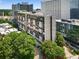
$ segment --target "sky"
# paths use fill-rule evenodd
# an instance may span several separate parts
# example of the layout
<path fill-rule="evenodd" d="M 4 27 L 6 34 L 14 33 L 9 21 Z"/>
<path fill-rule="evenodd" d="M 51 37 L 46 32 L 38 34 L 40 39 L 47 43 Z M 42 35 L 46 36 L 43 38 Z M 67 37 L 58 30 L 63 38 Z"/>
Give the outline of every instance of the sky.
<path fill-rule="evenodd" d="M 12 4 L 15 4 L 23 2 L 28 2 L 29 4 L 33 4 L 34 9 L 41 8 L 41 0 L 0 0 L 0 9 L 11 9 L 12 8 Z"/>

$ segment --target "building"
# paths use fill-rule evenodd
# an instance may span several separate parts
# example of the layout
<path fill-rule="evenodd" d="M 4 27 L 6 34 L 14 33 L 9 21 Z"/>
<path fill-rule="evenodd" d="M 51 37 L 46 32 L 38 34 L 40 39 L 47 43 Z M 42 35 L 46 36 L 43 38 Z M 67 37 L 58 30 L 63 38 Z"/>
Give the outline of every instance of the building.
<path fill-rule="evenodd" d="M 13 16 L 17 17 L 15 16 L 17 12 L 17 11 L 22 10 L 20 11 L 25 11 L 32 12 L 33 10 L 33 4 L 29 4 L 26 2 L 22 2 L 24 3 L 12 4 L 12 12 Z"/>
<path fill-rule="evenodd" d="M 46 13 L 51 15 L 52 12 L 52 15 L 56 18 L 58 19 L 79 19 L 79 16 L 78 15 L 79 15 L 79 0 L 44 0 L 42 1 L 42 7 L 46 7 L 41 9 L 42 9 L 44 13 L 46 12 Z M 47 13 L 46 11 L 48 11 Z M 51 12 L 51 11 L 53 11 Z M 49 11 L 48 10 L 49 10 Z"/>
<path fill-rule="evenodd" d="M 21 10 L 26 11 L 33 11 L 33 4 L 29 4 L 25 2 L 21 3 L 15 4 L 12 5 L 12 10 L 15 11 Z"/>
<path fill-rule="evenodd" d="M 56 36 L 56 19 L 70 19 L 70 10 L 69 12 L 70 8 L 70 3 L 69 2 L 71 1 L 67 0 L 43 0 L 42 3 L 42 11 L 44 15 L 45 19 L 44 22 L 45 20 L 45 39 L 48 40 L 50 39 L 54 41 Z"/>
<path fill-rule="evenodd" d="M 71 9 L 75 8 L 79 8 L 79 0 L 70 0 L 71 6 L 70 4 Z"/>
<path fill-rule="evenodd" d="M 69 18 L 74 19 L 79 19 L 79 0 L 71 0 L 70 3 L 71 3 L 70 7 L 71 7 L 70 11 L 70 15 L 71 17 Z"/>
<path fill-rule="evenodd" d="M 49 39 L 54 40 L 55 39 L 56 29 L 56 19 L 63 19 L 63 20 L 67 19 L 67 22 L 70 18 L 71 20 L 74 19 L 78 19 L 79 18 L 78 14 L 79 16 L 79 11 L 78 13 L 79 9 L 79 0 L 42 0 L 42 11 L 44 15 L 45 19 L 45 39 Z"/>
<path fill-rule="evenodd" d="M 65 20 L 61 19 L 60 20 L 56 20 L 56 29 L 59 33 L 60 31 L 66 38 L 66 34 L 67 34 L 69 30 L 73 30 L 75 28 L 79 27 L 79 20 L 77 19 L 63 19 Z"/>
<path fill-rule="evenodd" d="M 17 22 L 19 26 L 19 30 L 21 30 L 25 31 L 33 36 L 40 42 L 44 41 L 44 35 L 45 37 L 44 32 L 44 18 L 42 14 L 41 13 L 37 13 L 25 12 L 20 11 L 20 12 L 17 13 L 17 21 L 19 22 Z"/>
<path fill-rule="evenodd" d="M 71 3 L 74 4 L 70 1 L 72 0 L 43 0 L 42 3 L 42 11 L 43 15 L 40 15 L 39 11 L 38 13 L 24 12 L 17 12 L 15 16 L 16 16 L 18 22 L 19 28 L 24 30 L 25 31 L 26 31 L 34 36 L 42 41 L 42 40 L 46 39 L 44 40 L 49 40 L 49 39 L 54 41 L 56 36 L 56 29 L 56 25 L 60 26 L 58 27 L 57 28 L 61 29 L 60 27 L 63 26 L 62 28 L 62 30 L 58 30 L 63 32 L 61 33 L 66 33 L 68 30 L 69 29 L 72 27 L 71 21 L 72 22 L 74 21 L 70 20 L 71 14 L 71 8 L 75 8 L 73 7 L 71 7 Z M 57 25 L 59 24 L 63 21 L 68 22 L 67 25 L 65 22 L 64 24 L 66 25 Z M 63 20 L 59 23 L 60 22 L 56 23 L 58 22 L 55 20 L 59 19 Z M 43 24 L 41 26 L 43 27 L 40 31 L 40 29 L 39 25 L 40 27 L 39 23 L 40 24 Z M 40 21 L 41 20 L 44 22 L 40 23 Z M 42 31 L 41 33 L 39 32 Z"/>
<path fill-rule="evenodd" d="M 54 18 L 59 19 L 70 19 L 70 0 L 43 0 L 42 3 L 42 10 L 44 14 L 48 15 L 52 15 Z"/>
<path fill-rule="evenodd" d="M 71 10 L 71 17 L 69 18 L 74 19 L 79 19 L 79 8 L 77 9 L 78 8 L 74 8 L 72 9 Z"/>
<path fill-rule="evenodd" d="M 61 33 L 65 37 L 65 42 L 71 48 L 77 51 L 79 49 L 79 40 L 77 40 L 73 38 L 73 39 L 68 38 L 67 35 L 69 33 L 70 30 L 79 29 L 79 19 L 72 19 L 70 20 L 70 19 L 63 20 L 62 18 L 61 20 L 56 20 L 56 30 Z M 73 34 L 71 34 L 73 36 Z M 72 33 L 73 33 L 73 32 Z M 75 34 L 75 33 L 74 33 Z M 73 40 L 74 39 L 74 40 Z"/>
<path fill-rule="evenodd" d="M 79 15 L 78 17 L 79 13 L 79 0 L 71 0 L 71 10 L 70 14 L 71 12 L 71 17 L 69 18 L 74 19 L 79 19 Z"/>

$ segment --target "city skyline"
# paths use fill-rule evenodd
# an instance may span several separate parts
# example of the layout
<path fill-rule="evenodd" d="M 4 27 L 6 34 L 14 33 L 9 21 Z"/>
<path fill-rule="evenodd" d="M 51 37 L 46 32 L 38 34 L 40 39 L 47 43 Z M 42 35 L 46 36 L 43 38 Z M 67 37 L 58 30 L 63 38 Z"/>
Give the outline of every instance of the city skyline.
<path fill-rule="evenodd" d="M 26 2 L 30 4 L 33 4 L 33 7 L 34 9 L 41 8 L 41 0 L 0 0 L 0 9 L 12 9 L 12 4 L 23 3 L 21 2 Z"/>

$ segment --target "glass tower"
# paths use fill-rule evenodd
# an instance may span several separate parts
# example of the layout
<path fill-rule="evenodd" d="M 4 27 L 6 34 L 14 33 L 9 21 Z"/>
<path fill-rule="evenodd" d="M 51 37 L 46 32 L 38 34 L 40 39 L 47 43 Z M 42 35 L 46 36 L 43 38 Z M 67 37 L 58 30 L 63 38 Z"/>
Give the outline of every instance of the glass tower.
<path fill-rule="evenodd" d="M 79 8 L 79 0 L 70 0 L 70 5 L 71 9 L 74 8 Z"/>

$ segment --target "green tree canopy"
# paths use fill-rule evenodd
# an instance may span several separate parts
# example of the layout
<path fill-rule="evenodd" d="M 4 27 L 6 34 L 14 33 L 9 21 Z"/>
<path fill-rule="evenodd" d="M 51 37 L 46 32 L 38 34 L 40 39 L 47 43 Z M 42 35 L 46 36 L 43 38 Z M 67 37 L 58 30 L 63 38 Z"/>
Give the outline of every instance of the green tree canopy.
<path fill-rule="evenodd" d="M 35 39 L 33 37 L 27 34 L 22 32 L 20 33 L 12 32 L 14 33 L 11 33 L 3 37 L 0 41 L 0 58 L 3 59 L 34 59 L 34 53 Z"/>
<path fill-rule="evenodd" d="M 60 56 L 58 57 L 62 57 L 66 54 L 64 54 L 64 49 L 58 46 L 57 45 L 55 42 L 48 41 L 44 41 L 41 46 L 41 47 L 42 52 L 44 52 L 47 58 L 50 59 L 55 59 L 55 57 Z"/>
<path fill-rule="evenodd" d="M 78 42 L 79 44 L 79 27 L 77 26 L 72 29 L 68 31 L 70 32 L 67 33 L 67 38 L 71 40 L 71 41 Z"/>
<path fill-rule="evenodd" d="M 55 42 L 56 42 L 58 46 L 63 47 L 65 43 L 64 41 L 64 37 L 62 36 L 60 32 L 57 32 L 56 34 L 56 38 Z"/>

